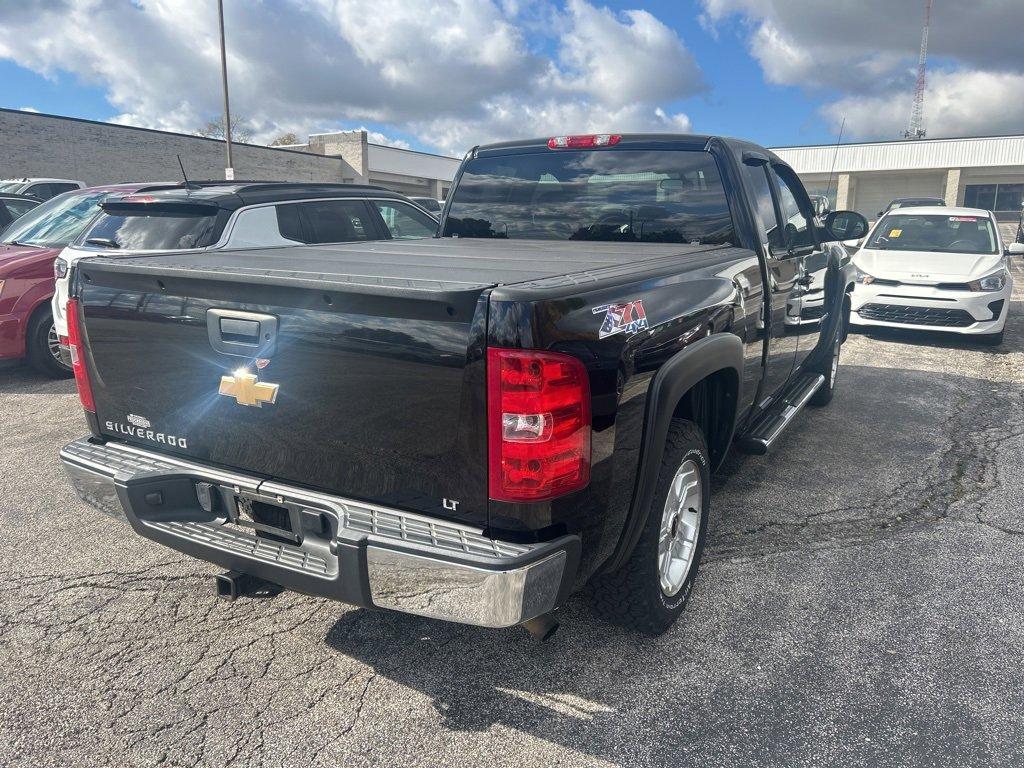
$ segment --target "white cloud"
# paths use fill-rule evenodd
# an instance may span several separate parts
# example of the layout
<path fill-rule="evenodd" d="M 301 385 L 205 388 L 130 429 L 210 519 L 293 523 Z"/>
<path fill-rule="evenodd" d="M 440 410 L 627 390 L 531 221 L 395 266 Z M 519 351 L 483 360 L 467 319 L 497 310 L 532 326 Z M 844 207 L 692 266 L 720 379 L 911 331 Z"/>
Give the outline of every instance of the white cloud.
<path fill-rule="evenodd" d="M 924 11 L 922 3 L 894 3 L 890 0 L 862 0 L 858 3 L 822 2 L 815 0 L 702 0 L 704 24 L 713 30 L 734 29 L 742 36 L 770 83 L 800 87 L 828 100 L 822 111 L 837 128 L 845 114 L 849 136 L 865 138 L 893 138 L 905 128 L 909 118 Z M 1024 17 L 1021 0 L 981 0 L 968 8 L 961 3 L 936 3 L 933 11 L 929 51 L 931 61 L 926 96 L 926 128 L 930 136 L 957 135 L 1021 130 L 1020 83 L 1024 73 L 1024 61 L 1020 49 L 1020 32 Z"/>
<path fill-rule="evenodd" d="M 527 102 L 510 98 L 499 98 L 485 104 L 484 115 L 474 120 L 438 118 L 416 124 L 417 132 L 435 145 L 447 148 L 461 147 L 464 151 L 477 144 L 517 138 L 609 132 L 638 132 L 655 131 L 683 133 L 693 130 L 689 117 L 682 113 L 668 114 L 661 108 L 650 108 L 640 103 L 611 108 L 587 101 L 563 101 L 554 99 Z"/>
<path fill-rule="evenodd" d="M 17 109 L 20 111 L 35 113 L 39 113 L 41 111 L 31 106 L 22 106 Z"/>
<path fill-rule="evenodd" d="M 925 122 L 930 137 L 984 135 L 1020 132 L 1024 122 L 1024 101 L 1019 97 L 1024 91 L 1024 73 L 970 71 L 940 72 L 932 73 L 925 106 Z M 911 106 L 911 92 L 873 96 L 858 95 L 844 98 L 826 105 L 822 111 L 836 129 L 845 117 L 848 132 L 853 136 L 898 135 L 906 126 Z"/>
<path fill-rule="evenodd" d="M 560 38 L 561 48 L 558 64 L 551 72 L 551 81 L 564 91 L 577 91 L 610 106 L 623 106 L 639 102 L 654 103 L 691 95 L 703 88 L 701 72 L 692 55 L 677 34 L 647 11 L 630 9 L 617 17 L 605 7 L 600 9 L 580 0 L 569 0 L 567 8 L 567 25 Z"/>
<path fill-rule="evenodd" d="M 226 16 L 232 112 L 247 117 L 257 140 L 267 141 L 284 132 L 304 134 L 373 122 L 391 125 L 455 154 L 481 141 L 547 132 L 557 123 L 579 129 L 600 123 L 605 130 L 678 130 L 689 122 L 673 105 L 702 89 L 700 70 L 678 35 L 651 14 L 640 9 L 615 13 L 580 0 L 571 0 L 563 11 L 544 3 L 483 0 L 227 0 Z M 215 4 L 205 0 L 42 0 L 32 3 L 0 3 L 0 56 L 54 79 L 68 73 L 103 90 L 120 123 L 190 132 L 220 113 L 219 51 Z"/>

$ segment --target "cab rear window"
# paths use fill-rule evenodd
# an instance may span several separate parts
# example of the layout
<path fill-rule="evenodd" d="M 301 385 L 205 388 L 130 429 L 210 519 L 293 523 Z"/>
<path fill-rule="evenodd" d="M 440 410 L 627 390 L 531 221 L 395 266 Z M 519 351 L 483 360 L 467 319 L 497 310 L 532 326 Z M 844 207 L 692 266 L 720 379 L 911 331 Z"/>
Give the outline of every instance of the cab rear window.
<path fill-rule="evenodd" d="M 176 250 L 208 247 L 218 241 L 228 213 L 210 205 L 160 203 L 156 204 L 112 204 L 108 203 L 93 223 L 79 238 L 79 243 L 86 248 L 112 248 L 122 250 Z"/>
<path fill-rule="evenodd" d="M 444 232 L 446 236 L 528 239 L 718 244 L 735 242 L 734 229 L 722 180 L 713 155 L 706 152 L 654 150 L 568 151 L 564 150 L 480 158 L 467 162 L 453 197 Z"/>

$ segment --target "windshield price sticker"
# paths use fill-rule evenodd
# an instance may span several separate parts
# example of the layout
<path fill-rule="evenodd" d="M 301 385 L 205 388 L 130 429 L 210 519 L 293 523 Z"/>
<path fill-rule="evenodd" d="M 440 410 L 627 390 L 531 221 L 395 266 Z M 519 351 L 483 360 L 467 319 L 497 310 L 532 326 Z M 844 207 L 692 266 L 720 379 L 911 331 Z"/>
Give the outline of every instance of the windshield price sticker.
<path fill-rule="evenodd" d="M 960 216 L 950 216 L 949 219 L 950 221 L 959 222 L 978 222 L 978 217 Z"/>
<path fill-rule="evenodd" d="M 889 237 L 895 238 L 899 238 L 900 237 L 902 233 L 902 229 L 892 229 L 889 234 Z"/>

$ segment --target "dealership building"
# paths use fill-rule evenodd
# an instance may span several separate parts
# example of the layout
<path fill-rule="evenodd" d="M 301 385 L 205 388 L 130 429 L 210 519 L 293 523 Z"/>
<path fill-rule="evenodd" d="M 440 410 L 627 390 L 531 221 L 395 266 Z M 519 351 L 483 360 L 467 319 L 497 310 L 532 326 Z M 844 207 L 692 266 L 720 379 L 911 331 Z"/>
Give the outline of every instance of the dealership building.
<path fill-rule="evenodd" d="M 796 170 L 810 193 L 828 194 L 835 209 L 854 209 L 873 221 L 894 197 L 935 197 L 944 199 L 946 204 L 994 210 L 1000 221 L 1014 224 L 1019 220 L 1024 193 L 1024 135 L 1005 136 L 905 140 L 834 145 L 780 147 L 772 150 Z"/>
<path fill-rule="evenodd" d="M 18 110 L 0 109 L 0 178 L 47 177 L 81 180 L 88 185 L 144 181 L 180 181 L 179 156 L 192 179 L 224 179 L 225 151 L 223 141 L 190 135 Z M 233 142 L 234 177 L 238 179 L 259 179 L 302 182 L 336 182 L 377 184 L 405 194 L 444 198 L 461 160 L 455 158 L 371 143 L 365 130 L 312 135 L 307 144 L 275 147 Z"/>

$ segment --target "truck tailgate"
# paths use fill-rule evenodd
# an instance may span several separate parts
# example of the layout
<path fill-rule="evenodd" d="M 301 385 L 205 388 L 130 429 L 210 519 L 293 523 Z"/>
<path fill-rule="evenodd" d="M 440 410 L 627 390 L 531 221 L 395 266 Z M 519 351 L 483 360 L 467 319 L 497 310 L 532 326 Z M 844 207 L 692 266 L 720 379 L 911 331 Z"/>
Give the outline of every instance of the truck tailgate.
<path fill-rule="evenodd" d="M 201 256 L 85 260 L 79 268 L 78 289 L 88 346 L 87 356 L 101 433 L 129 442 L 283 481 L 484 525 L 487 505 L 483 341 L 486 324 L 486 283 L 431 279 L 395 279 L 325 270 L 297 269 L 295 249 L 280 249 L 278 256 L 244 260 L 259 269 L 222 270 L 224 254 Z"/>

